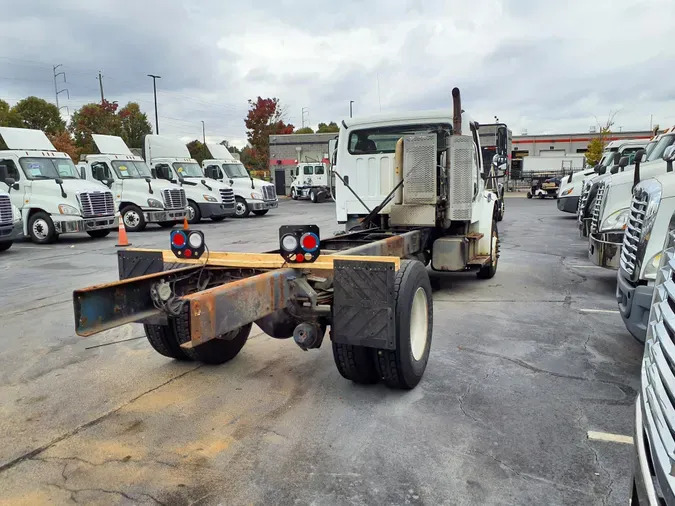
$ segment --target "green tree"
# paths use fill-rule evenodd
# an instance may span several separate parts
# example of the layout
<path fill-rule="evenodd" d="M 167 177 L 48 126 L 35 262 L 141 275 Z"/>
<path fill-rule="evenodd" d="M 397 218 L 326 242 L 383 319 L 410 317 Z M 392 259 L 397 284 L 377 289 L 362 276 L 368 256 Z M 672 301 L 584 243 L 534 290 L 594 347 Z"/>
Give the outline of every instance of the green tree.
<path fill-rule="evenodd" d="M 254 149 L 249 146 L 245 146 L 241 151 L 240 156 L 240 160 L 248 170 L 254 168 L 256 161 L 256 154 Z"/>
<path fill-rule="evenodd" d="M 126 106 L 119 110 L 118 115 L 121 121 L 122 134 L 121 136 L 129 148 L 142 148 L 143 144 L 143 139 L 145 135 L 152 134 L 152 126 L 148 119 L 147 115 L 141 111 L 139 105 L 134 102 L 129 102 Z"/>
<path fill-rule="evenodd" d="M 235 153 L 241 154 L 242 151 L 243 150 L 231 144 L 226 140 L 224 140 L 220 142 L 220 144 L 226 147 L 230 153 L 234 154 Z"/>
<path fill-rule="evenodd" d="M 594 166 L 601 160 L 604 149 L 607 143 L 607 138 L 611 135 L 611 131 L 607 128 L 600 128 L 600 134 L 592 139 L 589 143 L 585 154 L 587 165 Z"/>
<path fill-rule="evenodd" d="M 0 100 L 0 126 L 11 127 L 22 127 L 21 117 L 11 108 L 7 102 Z"/>
<path fill-rule="evenodd" d="M 98 134 L 122 136 L 123 131 L 122 120 L 117 113 L 117 104 L 105 101 L 101 104 L 95 103 L 87 104 L 74 113 L 69 124 L 68 129 L 73 137 L 76 145 L 80 149 L 82 153 L 90 154 L 95 152 L 95 147 L 92 139 L 91 134 Z"/>
<path fill-rule="evenodd" d="M 323 123 L 319 123 L 318 126 L 317 133 L 328 133 L 339 132 L 339 126 L 334 122 L 330 122 L 329 124 Z"/>
<path fill-rule="evenodd" d="M 253 157 L 254 161 L 251 168 L 261 170 L 269 170 L 269 139 L 270 135 L 289 134 L 294 132 L 294 126 L 283 121 L 283 111 L 278 98 L 266 98 L 258 97 L 256 101 L 249 100 L 249 110 L 245 119 L 245 123 L 247 130 L 247 137 L 252 150 L 250 152 Z"/>
<path fill-rule="evenodd" d="M 299 134 L 313 134 L 314 132 L 314 130 L 310 127 L 304 127 L 295 131 L 294 133 Z"/>
<path fill-rule="evenodd" d="M 38 97 L 30 96 L 20 101 L 10 110 L 19 117 L 21 121 L 21 127 L 25 128 L 41 130 L 50 134 L 55 134 L 65 129 L 65 123 L 61 117 L 58 108 L 54 105 Z"/>
<path fill-rule="evenodd" d="M 210 154 L 205 144 L 198 140 L 193 140 L 186 145 L 190 153 L 191 157 L 197 161 L 200 165 L 205 158 L 206 159 L 210 158 Z"/>

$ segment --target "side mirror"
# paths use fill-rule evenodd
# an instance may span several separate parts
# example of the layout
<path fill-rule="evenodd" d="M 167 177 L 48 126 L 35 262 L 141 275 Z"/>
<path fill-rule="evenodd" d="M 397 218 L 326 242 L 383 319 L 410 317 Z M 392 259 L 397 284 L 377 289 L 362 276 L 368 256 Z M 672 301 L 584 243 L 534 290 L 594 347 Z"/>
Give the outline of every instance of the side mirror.
<path fill-rule="evenodd" d="M 10 187 L 13 187 L 16 183 L 16 182 L 13 178 L 9 177 L 5 177 L 4 180 L 5 184 Z"/>
<path fill-rule="evenodd" d="M 671 145 L 666 148 L 663 155 L 663 159 L 666 161 L 674 161 L 675 159 L 675 145 Z"/>
<path fill-rule="evenodd" d="M 619 152 L 615 152 L 615 153 L 613 156 L 613 163 L 614 165 L 618 165 L 621 159 L 621 155 Z"/>
<path fill-rule="evenodd" d="M 619 167 L 617 164 L 610 169 L 610 173 L 613 174 L 614 174 L 618 173 L 619 169 Z"/>
<path fill-rule="evenodd" d="M 111 188 L 114 182 L 114 179 L 110 178 L 109 178 L 104 181 L 106 185 L 110 188 Z"/>
<path fill-rule="evenodd" d="M 158 171 L 154 168 L 150 169 L 151 171 L 151 173 L 152 177 L 156 179 L 158 177 L 157 172 Z"/>
<path fill-rule="evenodd" d="M 599 176 L 600 175 L 604 175 L 606 173 L 607 169 L 607 167 L 603 166 L 601 166 L 598 171 Z"/>
<path fill-rule="evenodd" d="M 63 180 L 60 178 L 56 178 L 55 181 L 56 184 L 61 185 L 63 184 Z"/>
<path fill-rule="evenodd" d="M 623 168 L 629 165 L 629 157 L 627 156 L 623 156 L 624 157 L 621 157 L 618 166 L 619 164 L 619 167 Z"/>
<path fill-rule="evenodd" d="M 148 183 L 152 182 L 151 181 L 151 178 L 149 177 L 145 177 L 145 181 Z"/>
<path fill-rule="evenodd" d="M 639 149 L 635 154 L 634 159 L 634 163 L 636 164 L 640 163 L 644 161 L 645 154 L 645 150 L 643 149 Z"/>

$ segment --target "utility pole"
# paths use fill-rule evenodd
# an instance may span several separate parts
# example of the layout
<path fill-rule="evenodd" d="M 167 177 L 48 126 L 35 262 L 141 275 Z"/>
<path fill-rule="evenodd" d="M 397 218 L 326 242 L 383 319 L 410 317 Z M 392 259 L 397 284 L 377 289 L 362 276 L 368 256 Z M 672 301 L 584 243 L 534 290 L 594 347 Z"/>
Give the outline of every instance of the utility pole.
<path fill-rule="evenodd" d="M 157 100 L 156 83 L 156 79 L 160 79 L 162 77 L 157 75 L 148 74 L 147 76 L 152 78 L 153 80 L 154 103 L 155 112 L 156 132 L 154 133 L 159 134 L 158 117 Z"/>
<path fill-rule="evenodd" d="M 63 90 L 58 90 L 57 81 L 58 76 L 62 75 L 64 83 L 66 83 L 66 75 L 63 71 L 56 73 L 57 69 L 63 65 L 61 64 L 53 66 L 53 73 L 54 83 L 55 95 L 56 105 L 59 110 L 62 108 L 59 104 L 59 94 L 65 92 L 69 99 L 69 92 L 67 88 L 61 89 Z M 65 107 L 67 106 L 62 106 Z"/>
<path fill-rule="evenodd" d="M 308 117 L 308 109 L 305 107 L 303 107 L 301 112 L 302 118 L 301 122 L 302 124 L 302 128 L 306 127 L 305 126 L 305 115 L 306 113 Z"/>
<path fill-rule="evenodd" d="M 352 99 L 349 104 L 349 117 L 352 118 L 353 114 L 353 106 L 354 102 Z"/>
<path fill-rule="evenodd" d="M 104 93 L 102 81 L 102 75 L 100 70 L 98 73 L 98 78 L 100 87 L 101 103 L 102 105 L 105 101 L 104 96 Z"/>
<path fill-rule="evenodd" d="M 205 133 L 205 123 L 202 119 L 201 123 L 202 123 L 203 138 L 203 142 L 204 146 L 206 144 Z"/>

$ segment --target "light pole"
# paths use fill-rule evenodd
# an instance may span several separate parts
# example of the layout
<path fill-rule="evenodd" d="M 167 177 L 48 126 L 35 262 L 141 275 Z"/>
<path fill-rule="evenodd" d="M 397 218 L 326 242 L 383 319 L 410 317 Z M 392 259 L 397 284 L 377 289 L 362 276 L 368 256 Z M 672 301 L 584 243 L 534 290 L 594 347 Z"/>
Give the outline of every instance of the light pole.
<path fill-rule="evenodd" d="M 201 123 L 202 123 L 203 138 L 203 142 L 204 146 L 206 144 L 205 137 L 205 123 L 202 119 Z"/>
<path fill-rule="evenodd" d="M 352 118 L 353 114 L 353 108 L 354 100 L 350 101 L 349 108 L 350 114 L 350 118 Z"/>
<path fill-rule="evenodd" d="M 155 134 L 159 134 L 158 117 L 157 102 L 156 83 L 156 79 L 160 79 L 162 77 L 157 75 L 148 74 L 147 76 L 152 78 L 153 80 L 154 103 L 155 113 L 156 130 Z"/>

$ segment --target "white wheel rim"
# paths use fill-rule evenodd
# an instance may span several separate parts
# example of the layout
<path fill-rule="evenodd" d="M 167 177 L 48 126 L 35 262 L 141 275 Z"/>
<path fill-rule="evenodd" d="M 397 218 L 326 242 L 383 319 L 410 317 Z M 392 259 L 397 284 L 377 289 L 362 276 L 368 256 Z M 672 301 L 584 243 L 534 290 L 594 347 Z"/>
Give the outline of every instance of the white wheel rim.
<path fill-rule="evenodd" d="M 38 219 L 34 221 L 32 229 L 34 236 L 40 240 L 45 240 L 48 236 L 48 232 L 49 228 L 46 220 L 42 219 Z"/>
<path fill-rule="evenodd" d="M 193 220 L 195 216 L 195 212 L 194 208 L 190 205 L 188 205 L 186 209 L 187 211 L 187 215 L 188 221 L 189 221 Z"/>
<path fill-rule="evenodd" d="M 422 358 L 426 347 L 428 330 L 428 304 L 426 292 L 422 287 L 419 287 L 414 294 L 411 310 L 410 325 L 410 330 L 411 350 L 414 359 L 418 361 Z"/>
<path fill-rule="evenodd" d="M 241 203 L 242 202 L 237 202 L 236 205 L 236 214 L 239 216 L 243 215 L 245 212 L 245 204 Z"/>
<path fill-rule="evenodd" d="M 130 210 L 132 211 L 127 211 L 124 215 L 124 225 L 130 228 L 134 228 L 138 225 L 140 221 L 140 217 L 136 211 Z"/>

